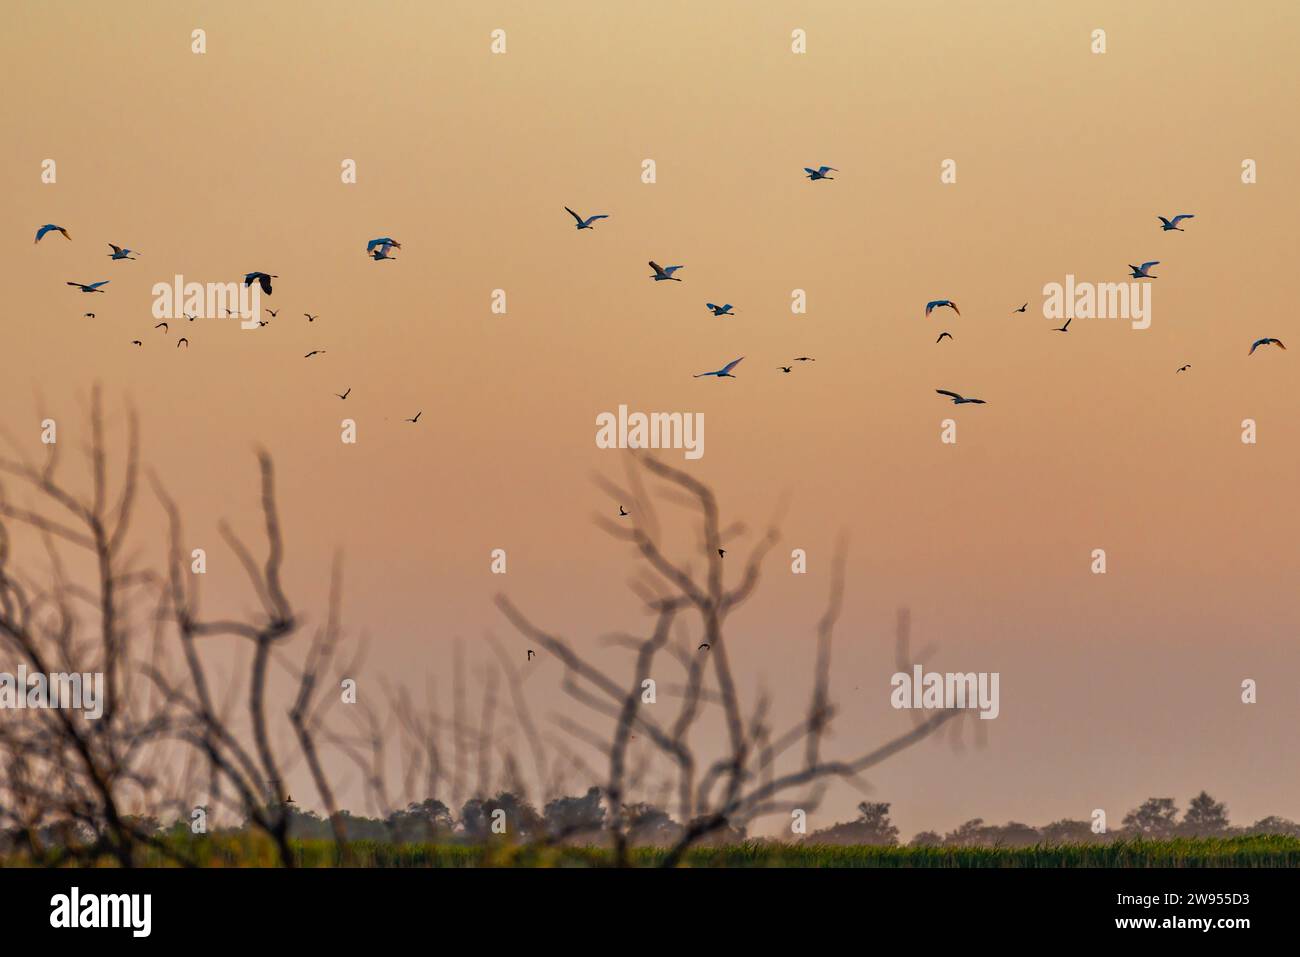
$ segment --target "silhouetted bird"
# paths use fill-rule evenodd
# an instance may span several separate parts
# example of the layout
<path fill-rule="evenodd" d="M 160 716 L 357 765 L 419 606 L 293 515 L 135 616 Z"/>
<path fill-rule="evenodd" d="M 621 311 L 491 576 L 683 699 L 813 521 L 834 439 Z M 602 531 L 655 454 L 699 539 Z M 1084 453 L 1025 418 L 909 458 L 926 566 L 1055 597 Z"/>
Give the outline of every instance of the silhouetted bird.
<path fill-rule="evenodd" d="M 940 334 L 936 340 L 936 344 L 944 339 L 945 337 L 951 339 L 953 338 L 949 332 L 944 331 Z"/>
<path fill-rule="evenodd" d="M 732 305 L 728 303 L 721 306 L 711 303 L 706 303 L 707 308 L 711 310 L 713 315 L 717 317 L 736 315 L 732 311 Z"/>
<path fill-rule="evenodd" d="M 258 282 L 263 292 L 269 295 L 272 293 L 272 288 L 271 279 L 278 278 L 278 275 L 261 272 L 250 272 L 244 276 L 244 286 L 249 287 L 254 281 Z"/>
<path fill-rule="evenodd" d="M 726 551 L 725 549 L 721 548 L 717 550 L 720 557 L 725 557 Z"/>
<path fill-rule="evenodd" d="M 189 344 L 189 340 L 185 337 L 181 337 L 177 342 L 177 348 L 179 348 L 183 345 L 188 349 Z"/>
<path fill-rule="evenodd" d="M 315 315 L 304 313 L 305 319 L 306 317 L 309 322 L 313 322 L 319 315 Z"/>
<path fill-rule="evenodd" d="M 649 261 L 649 265 L 654 270 L 654 274 L 651 278 L 655 281 L 664 281 L 668 280 L 677 281 L 683 281 L 673 276 L 674 272 L 684 267 L 680 265 L 675 265 L 666 267 L 662 267 L 653 261 Z"/>
<path fill-rule="evenodd" d="M 1027 302 L 1021 307 L 1012 312 L 1018 313 L 1022 313 L 1026 312 L 1028 303 Z"/>
<path fill-rule="evenodd" d="M 418 423 L 418 420 L 422 414 L 422 411 L 420 411 L 412 418 L 408 418 L 403 421 L 414 423 L 412 424 Z"/>
<path fill-rule="evenodd" d="M 56 231 L 62 234 L 65 238 L 70 240 L 70 236 L 65 228 L 52 224 L 47 224 L 40 227 L 36 233 L 34 243 L 39 243 L 46 234 L 51 231 Z"/>
<path fill-rule="evenodd" d="M 812 357 L 803 356 L 801 357 L 796 357 L 795 361 L 817 361 Z"/>
<path fill-rule="evenodd" d="M 273 310 L 268 308 L 265 311 L 270 314 L 271 317 L 274 318 L 278 315 L 278 310 Z"/>
<path fill-rule="evenodd" d="M 342 400 L 346 400 L 346 399 L 350 393 L 351 389 L 350 387 L 342 394 L 334 394 Z"/>
<path fill-rule="evenodd" d="M 85 318 L 94 318 L 97 316 L 92 312 L 88 312 L 82 315 Z"/>
<path fill-rule="evenodd" d="M 805 167 L 804 170 L 807 176 L 810 181 L 823 180 L 833 180 L 836 178 L 827 176 L 826 173 L 832 171 L 838 171 L 837 169 L 824 165 L 816 169 L 809 168 Z"/>
<path fill-rule="evenodd" d="M 106 280 L 89 284 L 85 284 L 76 282 L 66 282 L 67 285 L 78 288 L 84 293 L 100 293 L 105 292 L 100 287 L 109 283 L 110 281 Z"/>
<path fill-rule="evenodd" d="M 154 328 L 156 329 L 161 328 L 166 332 L 169 328 L 168 322 L 161 322 L 156 324 Z"/>
<path fill-rule="evenodd" d="M 619 507 L 619 513 L 620 517 L 625 517 L 629 514 L 621 504 Z"/>
<path fill-rule="evenodd" d="M 1178 214 L 1171 219 L 1168 219 L 1162 216 L 1158 216 L 1162 224 L 1162 231 L 1185 231 L 1176 224 L 1185 219 L 1194 218 L 1194 214 Z"/>
<path fill-rule="evenodd" d="M 1068 327 L 1073 318 L 1071 317 L 1066 320 L 1065 324 L 1061 327 L 1052 330 L 1055 331 L 1068 332 Z"/>
<path fill-rule="evenodd" d="M 1149 268 L 1160 263 L 1157 261 L 1149 261 L 1143 263 L 1139 266 L 1129 265 L 1129 267 L 1132 271 L 1130 278 L 1158 278 L 1149 274 Z"/>
<path fill-rule="evenodd" d="M 310 358 L 316 355 L 325 353 L 325 350 L 313 350 L 304 356 L 304 358 Z"/>
<path fill-rule="evenodd" d="M 1176 370 L 1177 373 L 1180 373 L 1190 369 L 1191 368 L 1190 364 L 1186 364 Z"/>
<path fill-rule="evenodd" d="M 697 650 L 709 650 L 710 646 L 706 641 L 706 643 L 702 643 L 698 646 Z"/>
<path fill-rule="evenodd" d="M 1253 354 L 1254 351 L 1261 346 L 1276 345 L 1283 350 L 1287 349 L 1280 339 L 1272 338 L 1262 338 L 1255 341 L 1252 345 L 1249 354 Z"/>
<path fill-rule="evenodd" d="M 954 404 L 985 404 L 985 400 L 972 398 L 966 398 L 957 393 L 947 390 L 936 390 L 937 394 L 943 395 L 951 398 Z"/>
<path fill-rule="evenodd" d="M 789 373 L 792 371 L 792 367 L 788 366 L 781 366 L 777 368 L 784 373 Z"/>
<path fill-rule="evenodd" d="M 959 315 L 961 315 L 957 306 L 953 301 L 946 299 L 941 300 L 934 300 L 927 303 L 925 309 L 926 316 L 929 316 L 934 309 L 945 307 L 950 308 Z"/>
<path fill-rule="evenodd" d="M 693 377 L 715 376 L 716 377 L 728 377 L 737 378 L 729 371 L 742 361 L 744 356 L 732 361 L 719 370 L 694 375 Z"/>
<path fill-rule="evenodd" d="M 136 345 L 137 346 L 142 346 L 142 341 L 140 340 L 132 340 L 132 344 Z"/>
<path fill-rule="evenodd" d="M 527 652 L 527 660 L 531 660 L 535 656 L 535 652 L 530 648 Z"/>
<path fill-rule="evenodd" d="M 132 259 L 130 254 L 135 253 L 138 255 L 137 251 L 125 248 L 109 243 L 113 251 L 109 257 L 114 260 L 128 259 Z"/>
<path fill-rule="evenodd" d="M 584 219 L 566 205 L 565 210 L 577 221 L 576 229 L 581 230 L 594 228 L 592 224 L 598 220 L 609 218 L 609 214 L 600 214 L 591 216 Z"/>

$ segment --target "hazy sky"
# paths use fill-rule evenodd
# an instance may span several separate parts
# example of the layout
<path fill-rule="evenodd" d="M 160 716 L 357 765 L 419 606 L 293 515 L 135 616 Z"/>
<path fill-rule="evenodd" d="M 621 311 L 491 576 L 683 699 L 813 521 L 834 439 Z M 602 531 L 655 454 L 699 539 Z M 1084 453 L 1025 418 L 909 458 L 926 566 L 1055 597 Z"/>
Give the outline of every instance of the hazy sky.
<path fill-rule="evenodd" d="M 1001 673 L 1001 711 L 982 748 L 923 743 L 869 777 L 905 834 L 976 818 L 1041 823 L 1105 807 L 1113 822 L 1146 797 L 1211 791 L 1241 824 L 1273 812 L 1300 819 L 1300 766 L 1285 758 L 1300 723 L 1295 485 L 1300 449 L 1295 348 L 1246 353 L 1256 337 L 1299 338 L 1284 286 L 1294 266 L 1300 144 L 1294 117 L 1300 10 L 1294 3 L 751 3 L 443 3 L 168 3 L 13 3 L 0 46 L 10 79 L 0 97 L 4 291 L 0 423 L 37 453 L 43 417 L 82 442 L 89 385 L 140 408 L 147 459 L 180 499 L 194 544 L 211 551 L 208 594 L 251 607 L 239 569 L 215 533 L 223 516 L 257 540 L 255 445 L 275 454 L 286 522 L 289 594 L 319 620 L 332 551 L 346 555 L 346 625 L 372 639 L 367 675 L 446 686 L 453 643 L 486 666 L 490 632 L 523 657 L 523 646 L 491 604 L 502 589 L 535 619 L 628 674 L 620 653 L 596 649 L 601 633 L 649 627 L 627 583 L 635 558 L 590 521 L 617 509 L 590 477 L 622 478 L 624 453 L 595 448 L 595 415 L 618 408 L 705 413 L 705 455 L 665 455 L 717 489 L 726 517 L 759 526 L 785 493 L 791 503 L 759 596 L 735 615 L 728 639 L 746 696 L 767 687 L 787 719 L 806 705 L 834 535 L 850 533 L 849 586 L 832 675 L 840 710 L 827 753 L 848 756 L 909 727 L 888 702 L 895 609 L 911 607 L 916 644 L 938 643 L 935 668 Z M 183 324 L 191 349 L 151 326 L 154 283 L 230 281 L 253 269 L 276 273 L 272 325 L 252 332 L 213 318 Z M 1140 261 L 1156 259 L 1151 328 L 1116 320 L 1076 320 L 1064 336 L 1042 314 L 1044 283 L 1121 281 Z M 559 690 L 561 667 L 543 657 L 528 666 L 536 713 L 578 713 Z M 848 818 L 860 795 L 838 787 L 812 825 Z M 366 260 L 365 240 L 386 234 L 403 242 L 394 264 Z M 684 265 L 681 283 L 651 283 L 648 260 Z M 159 555 L 157 508 L 147 503 L 140 538 Z M 563 206 L 612 218 L 578 233 Z M 987 405 L 951 407 L 935 388 L 982 396 Z M 1184 232 L 1161 232 L 1156 216 L 1194 212 Z M 736 379 L 692 378 L 743 355 Z M 109 262 L 107 242 L 140 249 L 138 262 Z M 832 183 L 805 180 L 803 166 L 840 169 Z M 73 239 L 31 237 L 47 221 L 67 227 Z M 809 551 L 809 574 L 789 574 L 793 547 Z M 711 318 L 704 302 L 734 302 L 736 319 Z M 489 574 L 491 549 L 507 549 L 508 575 Z M 105 280 L 107 293 L 91 297 L 63 284 Z M 1259 681 L 1259 704 L 1240 703 L 1242 679 Z M 359 424 L 356 446 L 339 441 L 345 413 Z M 925 301 L 943 297 L 961 307 L 924 317 Z M 943 419 L 958 420 L 957 445 L 940 444 Z M 1092 549 L 1107 550 L 1108 574 L 1090 573 Z M 790 313 L 793 289 L 807 290 L 807 315 Z M 1241 443 L 1242 419 L 1258 422 L 1258 443 Z M 494 28 L 507 31 L 507 54 L 489 52 Z M 791 53 L 793 29 L 807 31 L 807 54 Z M 42 160 L 57 161 L 57 183 L 41 183 Z M 1258 163 L 1258 183 L 1240 182 L 1244 159 Z M 496 288 L 507 292 L 507 315 L 489 311 Z M 956 160 L 957 183 L 939 182 L 944 159 Z M 206 30 L 207 53 L 191 53 L 193 29 Z M 357 183 L 339 181 L 344 159 L 356 160 Z M 641 182 L 642 160 L 657 163 L 657 183 Z M 1107 53 L 1090 52 L 1096 28 L 1106 30 Z"/>

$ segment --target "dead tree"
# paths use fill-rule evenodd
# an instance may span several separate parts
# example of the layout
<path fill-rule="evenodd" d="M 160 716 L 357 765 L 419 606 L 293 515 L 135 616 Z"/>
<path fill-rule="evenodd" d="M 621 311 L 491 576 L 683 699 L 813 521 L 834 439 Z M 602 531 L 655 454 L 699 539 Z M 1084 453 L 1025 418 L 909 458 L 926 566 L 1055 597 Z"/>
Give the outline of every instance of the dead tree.
<path fill-rule="evenodd" d="M 744 526 L 723 527 L 715 494 L 695 477 L 638 452 L 628 470 L 628 489 L 602 482 L 615 501 L 634 503 L 626 525 L 597 516 L 597 524 L 616 539 L 631 544 L 640 558 L 640 574 L 631 585 L 655 620 L 648 636 L 616 636 L 616 641 L 636 653 L 630 677 L 621 682 L 596 666 L 568 640 L 535 624 L 504 595 L 497 595 L 497 605 L 522 636 L 546 649 L 564 665 L 564 690 L 577 701 L 613 724 L 607 738 L 571 725 L 571 730 L 604 753 L 608 763 L 605 791 L 617 863 L 630 861 L 624 809 L 627 794 L 629 740 L 637 732 L 675 767 L 677 800 L 684 831 L 665 859 L 668 866 L 676 865 L 691 846 L 722 828 L 747 826 L 755 818 L 796 808 L 815 809 L 829 780 L 843 778 L 861 785 L 861 774 L 928 736 L 961 713 L 949 709 L 917 721 L 911 729 L 862 754 L 839 760 L 822 756 L 823 740 L 836 710 L 829 699 L 831 644 L 843 594 L 845 551 L 842 541 L 833 560 L 831 597 L 820 621 L 812 691 L 806 717 L 783 731 L 770 727 L 768 698 L 761 695 L 748 712 L 741 704 L 730 659 L 736 649 L 724 628 L 730 614 L 753 595 L 764 561 L 780 535 L 771 526 L 751 549 L 734 584 L 727 584 L 721 550 Z M 704 571 L 697 573 L 698 561 L 671 560 L 662 544 L 653 495 L 647 493 L 638 468 L 666 484 L 661 493 L 670 501 L 687 504 L 693 511 Z M 667 653 L 685 673 L 676 716 L 668 723 L 653 717 L 641 706 L 641 685 L 659 656 Z M 706 709 L 719 708 L 728 741 L 723 753 L 706 762 L 697 757 L 688 739 Z M 671 642 L 674 626 L 684 619 L 697 626 L 701 648 L 692 650 L 694 640 Z M 802 746 L 802 760 L 792 768 L 781 757 Z"/>

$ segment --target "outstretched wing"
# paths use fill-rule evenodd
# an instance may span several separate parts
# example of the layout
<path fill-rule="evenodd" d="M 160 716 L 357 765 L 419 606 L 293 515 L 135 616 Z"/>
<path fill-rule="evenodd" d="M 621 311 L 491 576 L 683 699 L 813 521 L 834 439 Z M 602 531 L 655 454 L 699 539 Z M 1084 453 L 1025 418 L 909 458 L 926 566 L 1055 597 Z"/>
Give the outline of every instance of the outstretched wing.
<path fill-rule="evenodd" d="M 718 306 L 710 302 L 706 303 L 706 305 L 709 309 L 716 312 L 719 308 Z"/>
<path fill-rule="evenodd" d="M 665 275 L 670 276 L 678 270 L 684 267 L 680 265 L 671 265 L 673 266 L 664 267 L 663 271 Z"/>
<path fill-rule="evenodd" d="M 607 218 L 609 218 L 609 214 L 599 214 L 589 217 L 587 220 L 588 223 Z"/>
<path fill-rule="evenodd" d="M 824 165 L 819 168 L 818 172 L 824 175 L 827 171 L 838 171 L 833 168 Z"/>
<path fill-rule="evenodd" d="M 725 365 L 721 371 L 723 373 L 728 373 L 742 361 L 744 357 L 743 356 Z"/>
<path fill-rule="evenodd" d="M 569 207 L 565 206 L 566 211 L 574 218 L 580 226 L 583 222 L 581 217 Z"/>
<path fill-rule="evenodd" d="M 959 400 L 963 398 L 960 394 L 947 390 L 937 389 L 936 391 L 938 394 L 946 396 L 956 400 Z"/>
<path fill-rule="evenodd" d="M 106 280 L 104 281 L 99 281 L 88 285 L 87 288 L 96 289 L 106 284 L 111 281 Z"/>
<path fill-rule="evenodd" d="M 1194 218 L 1195 214 L 1178 214 L 1170 221 L 1168 221 L 1170 225 L 1176 226 L 1181 220 Z"/>
<path fill-rule="evenodd" d="M 658 275 L 666 275 L 665 270 L 659 265 L 653 261 L 649 261 L 649 265 L 654 271 Z"/>
<path fill-rule="evenodd" d="M 1159 261 L 1149 261 L 1141 264 L 1139 270 L 1143 272 L 1147 271 L 1152 266 L 1159 264 Z"/>
<path fill-rule="evenodd" d="M 125 251 L 123 249 L 115 244 L 109 243 L 110 246 L 114 252 L 114 253 L 120 255 Z"/>

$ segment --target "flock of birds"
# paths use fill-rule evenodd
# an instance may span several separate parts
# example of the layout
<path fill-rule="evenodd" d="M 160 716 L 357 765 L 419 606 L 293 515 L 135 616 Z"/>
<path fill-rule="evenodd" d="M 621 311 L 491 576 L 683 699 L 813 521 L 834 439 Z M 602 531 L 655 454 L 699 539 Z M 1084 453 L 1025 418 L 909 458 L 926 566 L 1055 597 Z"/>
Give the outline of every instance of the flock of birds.
<path fill-rule="evenodd" d="M 366 255 L 375 261 L 395 261 L 392 250 L 401 248 L 401 243 L 391 237 L 380 237 L 367 241 Z M 279 276 L 261 271 L 251 271 L 243 276 L 243 285 L 247 288 L 256 283 L 264 294 L 270 296 L 274 290 L 272 281 Z M 39 244 L 49 233 L 58 233 L 71 242 L 70 233 L 65 227 L 50 223 L 37 228 L 34 243 Z M 139 251 L 109 243 L 111 260 L 137 261 Z M 101 280 L 89 283 L 68 281 L 66 285 L 74 287 L 83 293 L 105 293 L 104 287 L 112 280 Z M 279 310 L 266 308 L 269 319 L 256 319 L 258 327 L 265 327 L 278 316 Z M 153 328 L 167 334 L 170 330 L 170 323 L 163 321 L 156 324 Z M 190 348 L 189 337 L 181 336 L 176 343 L 176 348 Z M 314 349 L 305 354 L 305 360 L 327 353 L 325 349 Z M 304 318 L 311 324 L 319 318 L 319 314 L 303 313 Z M 350 386 L 342 393 L 333 393 L 342 400 L 346 400 L 352 391 Z M 423 412 L 418 412 L 415 416 L 403 420 L 417 425 Z M 227 318 L 247 318 L 232 310 L 226 309 Z M 140 339 L 131 339 L 129 344 L 141 349 L 145 343 Z M 199 316 L 182 313 L 188 321 L 195 322 Z M 96 318 L 95 312 L 85 312 L 83 318 Z"/>
<path fill-rule="evenodd" d="M 675 274 L 685 267 L 681 265 L 662 266 L 651 259 L 648 264 L 652 271 L 650 277 L 653 282 L 684 281 Z M 693 374 L 695 378 L 737 378 L 733 371 L 743 360 L 743 356 L 730 361 L 719 369 Z M 565 210 L 574 218 L 577 230 L 591 230 L 597 221 L 609 218 L 609 214 L 599 214 L 585 217 L 565 205 Z M 1180 213 L 1170 217 L 1158 216 L 1162 231 L 1185 231 L 1180 224 L 1195 217 L 1195 214 Z M 1160 265 L 1160 261 L 1147 261 L 1136 265 L 1129 264 L 1130 278 L 1152 280 L 1159 278 L 1149 272 L 1154 267 Z M 932 299 L 925 304 L 924 316 L 929 317 L 937 310 L 950 308 L 957 317 L 961 315 L 959 307 L 952 299 Z M 828 174 L 839 170 L 826 164 L 816 168 L 805 167 L 804 172 L 808 181 L 835 180 Z M 951 390 L 937 389 L 935 393 L 949 399 L 955 404 L 986 404 L 985 400 L 966 396 Z M 719 304 L 707 302 L 706 307 L 714 317 L 731 318 L 737 315 L 731 303 Z M 1285 350 L 1285 345 L 1277 338 L 1265 337 L 1253 341 L 1249 354 L 1253 353 L 1259 348 L 1273 345 Z M 942 330 L 935 340 L 935 344 L 955 339 L 950 331 Z M 1054 327 L 1052 331 L 1066 333 L 1070 332 L 1071 316 L 1059 327 Z M 1030 303 L 1026 302 L 1012 311 L 1012 315 L 1026 313 Z M 790 374 L 794 365 L 781 365 L 776 368 L 784 374 Z M 1184 364 L 1175 371 L 1180 373 L 1190 370 L 1191 364 Z M 802 356 L 794 361 L 814 361 L 812 357 Z"/>
<path fill-rule="evenodd" d="M 391 251 L 401 248 L 401 243 L 391 237 L 385 236 L 368 240 L 365 254 L 375 262 L 396 261 Z M 652 271 L 649 278 L 655 282 L 683 281 L 676 273 L 683 269 L 682 264 L 663 266 L 652 260 L 648 264 Z M 279 275 L 254 270 L 243 276 L 244 287 L 257 283 L 263 293 L 269 296 L 274 291 L 272 282 Z M 610 214 L 582 215 L 566 205 L 564 210 L 574 219 L 576 231 L 593 230 L 599 221 L 610 218 Z M 693 374 L 695 378 L 737 378 L 733 371 L 743 360 L 743 355 L 714 370 Z M 1154 260 L 1129 265 L 1131 280 L 1153 280 L 1158 278 L 1149 271 L 1161 262 Z M 956 301 L 944 298 L 930 300 L 925 305 L 924 313 L 927 318 L 938 310 L 949 309 L 957 316 L 962 316 Z M 984 400 L 946 389 L 935 389 L 937 394 L 950 400 L 955 405 L 986 404 Z M 1194 214 L 1180 213 L 1168 218 L 1159 215 L 1162 231 L 1184 231 L 1181 223 L 1194 218 Z M 808 181 L 834 181 L 835 177 L 827 174 L 839 171 L 827 164 L 816 168 L 804 167 Z M 66 282 L 85 294 L 103 294 L 110 279 L 92 282 Z M 109 243 L 111 261 L 136 261 L 139 251 Z M 718 304 L 706 301 L 705 306 L 715 318 L 732 318 L 737 315 L 731 303 Z M 38 228 L 34 242 L 39 243 L 49 234 L 57 232 L 70 241 L 69 231 L 60 225 L 49 223 Z M 1258 348 L 1274 346 L 1285 350 L 1284 342 L 1274 337 L 1262 337 L 1252 343 L 1248 354 L 1253 355 Z M 799 356 L 790 364 L 776 367 L 782 374 L 790 374 L 794 362 L 816 361 L 812 356 Z M 936 344 L 954 338 L 951 332 L 943 329 L 935 340 Z M 313 349 L 303 356 L 308 359 L 327 353 L 325 349 Z M 1069 333 L 1071 318 L 1052 331 Z M 418 424 L 422 411 L 403 420 L 408 423 Z M 341 400 L 347 400 L 352 390 L 349 386 L 343 393 L 333 393 Z M 189 347 L 189 338 L 179 337 L 176 348 Z M 316 314 L 302 313 L 310 324 L 320 318 Z M 167 333 L 170 327 L 166 321 L 153 327 Z M 1025 313 L 1030 305 L 1026 302 L 1011 313 Z M 1175 371 L 1181 373 L 1190 370 L 1191 364 L 1184 364 Z M 273 320 L 279 311 L 267 308 L 266 311 Z M 143 340 L 135 339 L 130 342 L 137 347 L 143 346 Z M 258 326 L 266 326 L 270 321 L 258 318 Z M 198 317 L 184 314 L 186 319 L 192 322 Z M 84 317 L 94 318 L 94 312 L 86 312 Z M 227 309 L 228 316 L 237 315 Z"/>
<path fill-rule="evenodd" d="M 386 236 L 368 240 L 365 254 L 375 262 L 396 261 L 391 251 L 401 248 L 401 242 Z M 683 281 L 676 273 L 683 269 L 682 265 L 662 266 L 652 260 L 648 264 L 652 271 L 650 277 L 653 282 Z M 253 271 L 244 275 L 243 283 L 246 288 L 256 282 L 264 294 L 271 295 L 277 274 Z M 576 231 L 592 230 L 597 222 L 610 218 L 610 214 L 581 215 L 566 205 L 564 210 L 574 219 Z M 694 378 L 737 378 L 733 371 L 743 360 L 742 356 L 727 363 L 719 369 L 695 374 Z M 938 310 L 949 309 L 957 316 L 962 316 L 956 301 L 944 298 L 930 300 L 925 304 L 924 315 L 929 317 Z M 985 400 L 946 389 L 937 389 L 935 393 L 948 399 L 955 405 L 986 404 Z M 1161 261 L 1147 261 L 1137 265 L 1129 264 L 1130 279 L 1158 279 L 1149 271 Z M 1169 218 L 1159 216 L 1162 231 L 1185 231 L 1179 224 L 1194 217 L 1194 214 L 1181 213 Z M 66 284 L 86 294 L 104 293 L 110 279 L 87 283 L 70 281 Z M 808 181 L 835 180 L 829 173 L 838 172 L 836 168 L 824 165 L 815 168 L 804 167 Z M 717 304 L 708 301 L 705 306 L 715 318 L 733 318 L 737 315 L 731 303 Z M 109 243 L 111 260 L 135 261 L 139 254 L 135 250 Z M 70 241 L 68 229 L 55 224 L 45 224 L 36 231 L 36 244 L 51 233 L 57 232 Z M 1261 347 L 1274 346 L 1285 350 L 1285 345 L 1275 337 L 1264 337 L 1252 342 L 1249 355 Z M 798 356 L 789 364 L 776 367 L 784 375 L 792 371 L 794 362 L 816 362 L 812 356 Z M 304 355 L 306 359 L 325 354 L 326 350 L 314 349 Z M 403 421 L 417 425 L 422 415 L 420 411 Z M 936 344 L 953 337 L 949 331 L 940 331 Z M 333 394 L 345 402 L 353 389 L 349 387 L 344 392 Z M 1071 319 L 1067 319 L 1064 325 L 1053 330 L 1068 334 Z M 190 346 L 188 338 L 182 336 L 177 342 L 177 348 Z M 310 324 L 319 318 L 319 314 L 302 313 Z M 153 327 L 167 333 L 170 325 L 164 321 Z M 1011 314 L 1026 313 L 1029 303 L 1025 302 Z M 618 516 L 627 517 L 630 513 L 620 504 Z M 265 312 L 274 320 L 279 311 L 267 308 Z M 1181 373 L 1190 370 L 1191 364 L 1184 364 L 1175 371 Z M 141 339 L 130 340 L 136 348 L 144 345 Z M 271 321 L 258 318 L 258 326 L 266 326 Z M 699 645 L 699 650 L 709 650 L 708 642 Z M 536 654 L 531 648 L 527 653 L 530 661 Z M 183 313 L 192 323 L 198 317 Z M 725 557 L 725 549 L 718 548 L 719 557 Z M 83 316 L 94 319 L 96 313 L 88 312 Z M 228 317 L 237 315 L 227 309 Z"/>

